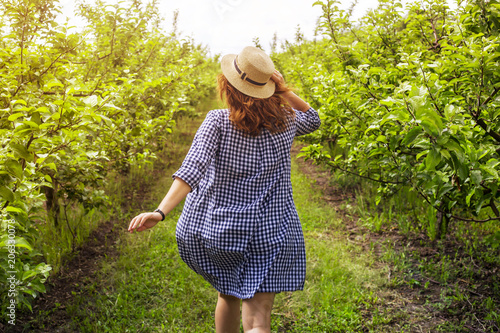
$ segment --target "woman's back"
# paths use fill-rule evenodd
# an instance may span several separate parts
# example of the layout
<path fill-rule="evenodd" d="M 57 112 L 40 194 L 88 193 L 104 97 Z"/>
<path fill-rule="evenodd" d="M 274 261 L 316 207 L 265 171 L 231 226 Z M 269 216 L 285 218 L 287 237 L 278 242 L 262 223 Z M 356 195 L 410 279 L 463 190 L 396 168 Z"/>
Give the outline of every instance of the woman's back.
<path fill-rule="evenodd" d="M 312 109 L 305 113 L 297 112 L 296 118 L 290 118 L 284 130 L 273 134 L 263 128 L 258 136 L 247 135 L 234 127 L 229 118 L 229 109 L 210 111 L 195 137 L 193 144 L 180 169 L 173 175 L 186 181 L 194 191 L 187 197 L 185 206 L 177 227 L 177 236 L 181 257 L 196 271 L 216 285 L 226 294 L 248 299 L 257 291 L 273 263 L 283 266 L 303 265 L 302 261 L 290 260 L 290 256 L 296 259 L 304 257 L 302 235 L 300 224 L 293 201 L 290 177 L 290 149 L 295 136 L 308 133 L 316 129 L 320 123 L 317 113 Z M 294 290 L 299 279 L 286 279 L 294 285 L 285 286 L 285 290 Z M 261 252 L 258 263 L 251 264 L 256 251 Z M 280 248 L 286 237 L 289 250 L 284 252 Z M 306 269 L 293 269 L 302 276 Z M 277 255 L 281 252 L 286 260 Z"/>

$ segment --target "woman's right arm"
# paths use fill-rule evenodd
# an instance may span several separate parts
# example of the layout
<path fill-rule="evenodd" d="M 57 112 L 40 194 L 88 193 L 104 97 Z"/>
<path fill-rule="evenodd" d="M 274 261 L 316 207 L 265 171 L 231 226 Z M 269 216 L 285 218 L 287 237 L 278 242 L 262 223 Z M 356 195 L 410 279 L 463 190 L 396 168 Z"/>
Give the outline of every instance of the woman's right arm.
<path fill-rule="evenodd" d="M 283 76 L 276 70 L 273 75 L 272 78 L 276 85 L 276 90 L 288 103 L 292 108 L 300 112 L 296 113 L 296 136 L 308 134 L 318 129 L 321 125 L 321 121 L 317 112 L 307 103 L 289 89 L 285 84 Z"/>
<path fill-rule="evenodd" d="M 293 92 L 286 87 L 283 76 L 279 71 L 275 70 L 274 75 L 273 73 L 272 79 L 276 84 L 276 91 L 285 91 L 280 94 L 288 103 L 291 107 L 295 109 L 303 112 L 307 112 L 311 108 L 309 104 L 303 100 Z"/>
<path fill-rule="evenodd" d="M 293 92 L 292 91 L 288 91 L 282 94 L 282 95 L 291 107 L 299 111 L 306 112 L 311 108 L 309 104 L 303 100 Z"/>

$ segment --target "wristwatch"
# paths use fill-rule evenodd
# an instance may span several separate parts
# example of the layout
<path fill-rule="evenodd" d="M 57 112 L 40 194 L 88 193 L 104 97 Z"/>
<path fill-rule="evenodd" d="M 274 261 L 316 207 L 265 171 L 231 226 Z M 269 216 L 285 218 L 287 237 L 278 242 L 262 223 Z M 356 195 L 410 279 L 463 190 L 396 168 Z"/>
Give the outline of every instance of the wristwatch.
<path fill-rule="evenodd" d="M 162 217 L 161 221 L 163 221 L 165 218 L 165 214 L 158 208 L 153 212 L 158 212 Z"/>

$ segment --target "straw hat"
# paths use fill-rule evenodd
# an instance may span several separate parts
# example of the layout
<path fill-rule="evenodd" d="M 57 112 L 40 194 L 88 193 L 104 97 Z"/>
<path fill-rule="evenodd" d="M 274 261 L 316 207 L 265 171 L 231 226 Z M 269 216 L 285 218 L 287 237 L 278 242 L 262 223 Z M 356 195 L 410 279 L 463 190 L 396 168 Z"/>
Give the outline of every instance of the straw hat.
<path fill-rule="evenodd" d="M 257 98 L 269 98 L 275 93 L 275 83 L 271 78 L 275 70 L 274 65 L 270 57 L 263 51 L 255 47 L 249 46 L 243 49 L 239 55 L 232 54 L 226 55 L 222 58 L 221 63 L 222 72 L 230 83 L 241 92 L 249 96 Z"/>

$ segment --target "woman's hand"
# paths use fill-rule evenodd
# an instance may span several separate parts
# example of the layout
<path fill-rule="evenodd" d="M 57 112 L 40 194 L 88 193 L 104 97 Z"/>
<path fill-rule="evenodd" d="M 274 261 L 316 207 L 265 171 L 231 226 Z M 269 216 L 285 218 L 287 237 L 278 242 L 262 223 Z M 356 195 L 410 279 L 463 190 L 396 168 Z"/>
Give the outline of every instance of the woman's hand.
<path fill-rule="evenodd" d="M 277 70 L 276 69 L 271 78 L 275 83 L 276 85 L 276 93 L 282 93 L 286 92 L 290 90 L 286 85 L 285 81 L 281 73 Z"/>
<path fill-rule="evenodd" d="M 149 229 L 153 227 L 160 221 L 161 221 L 162 217 L 159 213 L 155 212 L 152 212 L 148 213 L 143 213 L 133 218 L 129 225 L 128 230 L 130 233 L 133 233 L 134 229 L 139 232 Z"/>
<path fill-rule="evenodd" d="M 180 178 L 176 177 L 168 192 L 158 207 L 165 215 L 169 214 L 186 196 L 191 190 L 190 185 L 185 182 Z M 128 230 L 131 234 L 135 229 L 139 232 L 149 229 L 155 226 L 158 222 L 162 220 L 162 215 L 157 212 L 152 212 L 148 213 L 143 213 L 133 218 L 129 225 Z"/>

